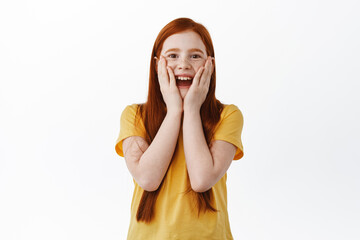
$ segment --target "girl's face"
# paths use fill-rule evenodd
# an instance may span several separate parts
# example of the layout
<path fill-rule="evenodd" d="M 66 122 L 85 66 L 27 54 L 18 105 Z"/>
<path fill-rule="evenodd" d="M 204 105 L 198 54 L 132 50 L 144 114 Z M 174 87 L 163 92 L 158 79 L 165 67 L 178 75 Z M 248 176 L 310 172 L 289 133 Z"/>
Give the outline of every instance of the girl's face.
<path fill-rule="evenodd" d="M 199 35 L 192 31 L 188 31 L 179 33 L 170 36 L 165 40 L 160 54 L 164 56 L 167 61 L 167 65 L 173 70 L 176 80 L 176 84 L 180 92 L 181 98 L 182 96 L 183 100 L 187 92 L 191 85 L 193 78 L 200 67 L 205 65 L 206 59 L 207 57 L 206 48 Z M 181 81 L 179 77 L 183 79 Z"/>

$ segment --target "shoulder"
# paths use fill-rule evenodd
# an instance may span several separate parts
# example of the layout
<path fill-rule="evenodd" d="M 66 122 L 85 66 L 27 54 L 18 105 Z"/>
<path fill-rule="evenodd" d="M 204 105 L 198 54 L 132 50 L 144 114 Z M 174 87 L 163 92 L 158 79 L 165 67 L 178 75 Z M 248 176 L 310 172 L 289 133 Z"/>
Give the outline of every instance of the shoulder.
<path fill-rule="evenodd" d="M 214 133 L 213 140 L 222 140 L 230 143 L 236 146 L 236 151 L 235 155 L 233 159 L 237 160 L 243 157 L 243 147 L 241 139 L 242 130 L 243 126 L 243 117 L 242 113 L 238 107 L 233 104 L 224 105 L 224 107 L 222 111 L 220 120 L 218 124 Z"/>
<path fill-rule="evenodd" d="M 224 104 L 224 107 L 221 113 L 221 120 L 225 119 L 231 116 L 231 117 L 236 118 L 239 120 L 243 121 L 243 115 L 240 109 L 234 104 Z"/>
<path fill-rule="evenodd" d="M 134 103 L 134 104 L 127 105 L 123 110 L 121 115 L 123 116 L 121 117 L 134 117 L 138 114 L 139 110 L 140 104 L 138 104 Z"/>
<path fill-rule="evenodd" d="M 135 113 L 136 113 L 137 110 L 139 106 L 140 105 L 135 103 L 133 104 L 128 105 L 124 108 L 123 112 L 130 113 L 130 112 Z"/>

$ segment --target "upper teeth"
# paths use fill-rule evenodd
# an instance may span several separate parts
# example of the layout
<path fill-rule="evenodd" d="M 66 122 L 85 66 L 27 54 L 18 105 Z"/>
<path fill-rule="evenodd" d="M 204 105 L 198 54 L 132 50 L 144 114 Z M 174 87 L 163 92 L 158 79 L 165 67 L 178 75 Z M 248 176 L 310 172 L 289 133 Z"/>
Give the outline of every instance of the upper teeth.
<path fill-rule="evenodd" d="M 193 78 L 187 77 L 177 77 L 178 80 L 190 80 Z"/>

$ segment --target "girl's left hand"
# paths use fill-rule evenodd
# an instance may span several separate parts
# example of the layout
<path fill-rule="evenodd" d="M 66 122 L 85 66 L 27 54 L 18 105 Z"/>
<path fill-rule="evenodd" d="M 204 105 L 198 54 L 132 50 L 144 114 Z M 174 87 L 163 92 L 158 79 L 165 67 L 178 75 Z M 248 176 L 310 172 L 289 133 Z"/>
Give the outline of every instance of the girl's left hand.
<path fill-rule="evenodd" d="M 193 81 L 184 99 L 184 111 L 189 110 L 194 110 L 199 111 L 202 105 L 206 98 L 209 88 L 212 73 L 213 73 L 214 69 L 213 58 L 210 56 L 206 59 L 205 66 L 200 67 L 199 69 L 194 77 Z"/>

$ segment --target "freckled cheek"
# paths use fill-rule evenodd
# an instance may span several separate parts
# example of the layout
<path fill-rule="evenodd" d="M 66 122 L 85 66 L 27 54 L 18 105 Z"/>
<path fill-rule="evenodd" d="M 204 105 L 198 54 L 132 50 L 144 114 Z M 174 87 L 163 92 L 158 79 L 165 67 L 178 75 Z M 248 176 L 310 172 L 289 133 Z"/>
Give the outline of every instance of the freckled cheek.
<path fill-rule="evenodd" d="M 169 62 L 168 61 L 167 66 L 169 66 L 173 71 L 175 69 L 176 65 L 176 64 Z"/>
<path fill-rule="evenodd" d="M 199 61 L 191 63 L 190 63 L 193 69 L 197 72 L 199 69 L 201 67 L 205 65 L 205 61 Z M 167 66 L 168 66 L 173 70 L 177 67 L 177 63 L 176 62 L 172 62 L 168 61 Z"/>
<path fill-rule="evenodd" d="M 205 66 L 205 61 L 203 61 L 199 62 L 201 61 L 198 62 L 193 65 L 193 67 L 196 72 L 203 66 Z"/>

